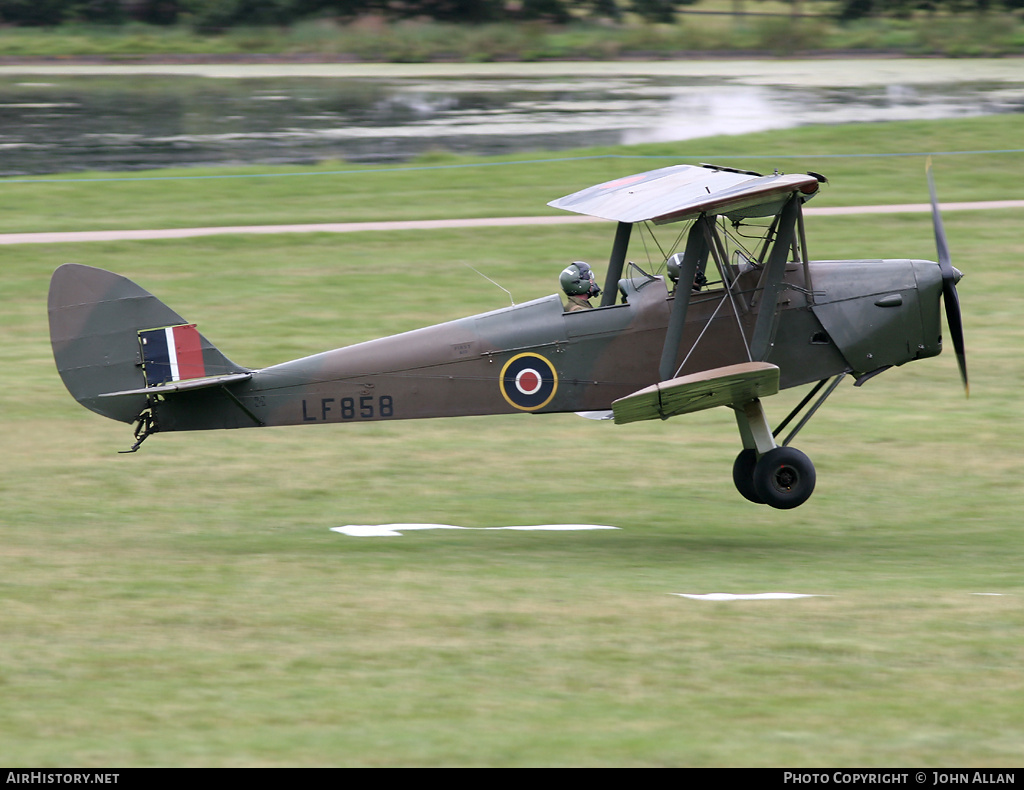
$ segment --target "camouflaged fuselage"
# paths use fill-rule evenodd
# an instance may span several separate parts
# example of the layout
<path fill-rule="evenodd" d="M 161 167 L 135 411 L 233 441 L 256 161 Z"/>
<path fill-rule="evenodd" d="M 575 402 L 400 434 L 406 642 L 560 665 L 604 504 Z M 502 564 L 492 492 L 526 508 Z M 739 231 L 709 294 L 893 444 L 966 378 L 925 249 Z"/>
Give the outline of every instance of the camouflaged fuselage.
<path fill-rule="evenodd" d="M 269 425 L 311 425 L 362 421 L 514 413 L 574 412 L 608 410 L 613 401 L 659 380 L 658 366 L 673 297 L 661 279 L 623 281 L 626 298 L 621 304 L 567 313 L 555 295 L 503 309 L 314 355 L 253 372 L 250 380 L 228 386 L 178 393 L 155 406 L 161 431 Z M 941 350 L 938 299 L 940 284 L 937 264 L 920 261 L 815 262 L 808 266 L 815 295 L 812 305 L 803 266 L 789 265 L 772 344 L 766 360 L 780 367 L 782 389 L 817 381 L 847 370 L 859 375 L 935 354 Z M 683 341 L 676 362 L 679 376 L 748 360 L 746 339 L 752 333 L 758 310 L 748 308 L 756 281 L 756 271 L 734 301 L 721 290 L 692 292 Z"/>

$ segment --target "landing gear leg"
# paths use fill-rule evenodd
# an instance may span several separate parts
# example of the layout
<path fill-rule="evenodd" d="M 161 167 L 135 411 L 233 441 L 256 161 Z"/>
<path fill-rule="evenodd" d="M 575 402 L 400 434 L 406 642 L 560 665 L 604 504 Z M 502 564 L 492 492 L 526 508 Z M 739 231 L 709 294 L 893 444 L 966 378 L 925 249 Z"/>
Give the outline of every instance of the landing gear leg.
<path fill-rule="evenodd" d="M 748 500 L 757 504 L 765 504 L 765 500 L 756 490 L 754 484 L 754 473 L 760 457 L 776 447 L 774 439 L 760 400 L 756 399 L 733 407 L 744 448 L 736 458 L 733 468 L 733 481 L 740 494 Z"/>
<path fill-rule="evenodd" d="M 744 449 L 737 457 L 733 467 L 733 480 L 739 493 L 750 501 L 780 509 L 794 508 L 804 503 L 813 492 L 816 479 L 814 466 L 805 454 L 793 448 L 777 446 L 760 401 L 754 400 L 734 407 Z"/>

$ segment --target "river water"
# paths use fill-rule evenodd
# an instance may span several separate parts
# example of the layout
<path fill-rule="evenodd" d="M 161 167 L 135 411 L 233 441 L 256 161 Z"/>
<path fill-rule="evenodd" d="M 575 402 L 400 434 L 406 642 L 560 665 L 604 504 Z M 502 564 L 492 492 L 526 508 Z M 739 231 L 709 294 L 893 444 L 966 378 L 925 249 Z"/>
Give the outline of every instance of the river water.
<path fill-rule="evenodd" d="M 687 139 L 814 124 L 957 117 L 1024 112 L 1024 65 L 1019 61 L 915 61 L 790 63 L 728 62 L 706 64 L 528 64 L 494 67 L 275 67 L 0 67 L 0 175 L 11 176 L 94 170 L 132 170 L 205 164 L 296 164 L 330 160 L 371 163 L 403 162 L 428 150 L 486 155 Z"/>

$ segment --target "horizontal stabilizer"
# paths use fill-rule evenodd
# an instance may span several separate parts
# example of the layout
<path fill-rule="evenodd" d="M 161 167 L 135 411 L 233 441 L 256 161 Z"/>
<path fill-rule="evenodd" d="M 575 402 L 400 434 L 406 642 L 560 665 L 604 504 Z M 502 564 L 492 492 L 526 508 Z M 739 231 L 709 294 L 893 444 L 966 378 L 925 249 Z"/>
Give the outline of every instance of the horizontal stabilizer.
<path fill-rule="evenodd" d="M 148 387 L 98 394 L 101 398 L 136 395 L 149 395 L 199 389 L 220 386 L 249 379 L 253 376 L 251 372 L 243 372 L 174 382 Z"/>
<path fill-rule="evenodd" d="M 612 403 L 616 425 L 651 419 L 662 419 L 724 405 L 739 404 L 775 394 L 779 391 L 779 367 L 761 362 L 749 362 L 710 370 L 665 381 L 645 388 Z"/>

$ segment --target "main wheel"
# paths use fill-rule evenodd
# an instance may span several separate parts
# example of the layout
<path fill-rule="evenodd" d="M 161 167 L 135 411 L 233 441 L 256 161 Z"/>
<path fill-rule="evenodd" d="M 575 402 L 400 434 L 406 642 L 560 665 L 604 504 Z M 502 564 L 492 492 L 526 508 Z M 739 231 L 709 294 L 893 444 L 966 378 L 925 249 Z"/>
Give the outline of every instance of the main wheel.
<path fill-rule="evenodd" d="M 762 455 L 753 472 L 753 484 L 756 494 L 767 504 L 776 509 L 791 509 L 803 504 L 811 495 L 815 487 L 816 477 L 814 466 L 808 457 L 800 451 L 789 447 L 777 447 Z"/>
<path fill-rule="evenodd" d="M 764 504 L 765 500 L 758 495 L 754 487 L 753 477 L 755 468 L 758 460 L 756 451 L 752 449 L 746 449 L 741 451 L 735 460 L 733 468 L 733 478 L 736 488 L 743 497 L 756 504 Z"/>

